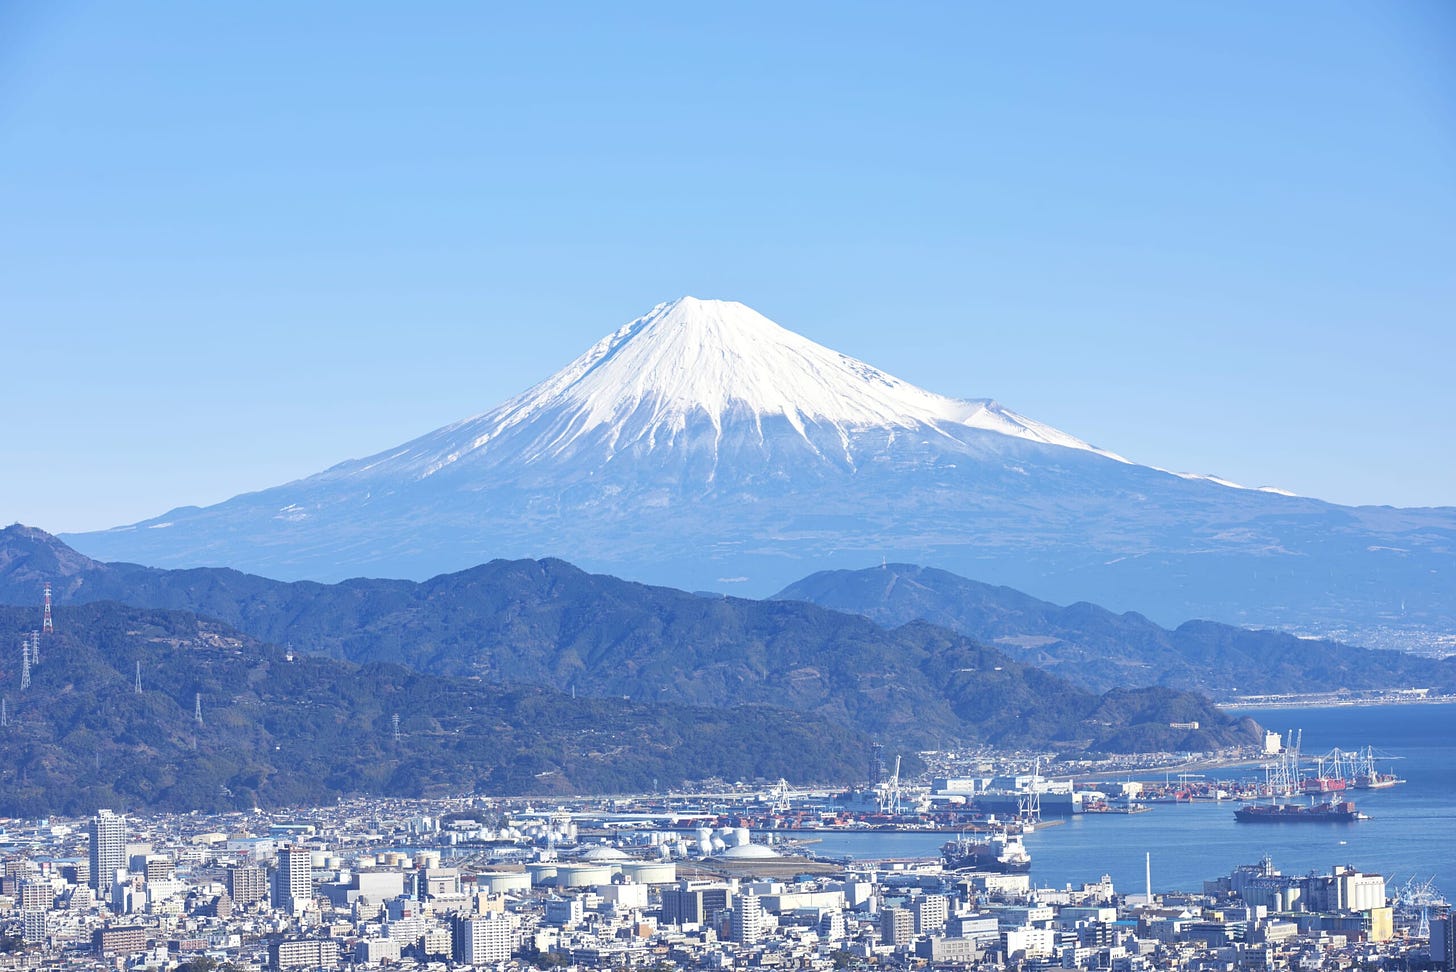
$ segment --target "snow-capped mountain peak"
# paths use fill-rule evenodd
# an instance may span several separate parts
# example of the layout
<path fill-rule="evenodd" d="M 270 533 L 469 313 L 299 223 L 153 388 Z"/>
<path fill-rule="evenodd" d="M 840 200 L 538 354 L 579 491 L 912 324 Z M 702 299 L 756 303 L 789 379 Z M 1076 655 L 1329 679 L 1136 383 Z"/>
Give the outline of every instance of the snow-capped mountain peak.
<path fill-rule="evenodd" d="M 1104 601 L 1122 610 L 1147 610 L 1172 623 L 1191 617 L 1317 627 L 1354 616 L 1386 626 L 1394 603 L 1448 627 L 1456 604 L 1447 581 L 1456 544 L 1456 511 L 1356 510 L 1238 487 L 1221 477 L 1179 475 L 1120 459 L 994 403 L 935 394 L 793 333 L 741 304 L 685 298 L 661 305 L 603 338 L 557 373 L 491 410 L 366 458 L 204 508 L 184 507 L 140 523 L 77 537 L 76 548 L 98 559 L 169 565 L 223 564 L 276 576 L 337 580 L 358 574 L 422 578 L 500 557 L 559 556 L 589 568 L 694 589 L 765 595 L 813 570 L 893 560 L 934 565 L 1059 599 Z M 959 371 L 986 373 L 972 358 Z"/>
<path fill-rule="evenodd" d="M 609 457 L 625 447 L 655 449 L 677 443 L 686 430 L 706 423 L 719 436 L 729 422 L 751 422 L 761 439 L 765 421 L 784 420 L 803 440 L 838 437 L 851 464 L 850 437 L 869 429 L 945 431 L 972 428 L 1121 459 L 1065 433 L 1011 412 L 991 400 L 961 400 L 934 394 L 790 331 L 740 302 L 685 297 L 661 304 L 604 338 L 556 374 L 496 408 L 430 434 L 393 453 L 364 461 L 364 468 L 403 463 L 427 477 L 479 452 L 500 449 L 505 440 L 515 440 L 509 452 L 526 463 L 568 454 L 587 441 L 603 443 Z"/>

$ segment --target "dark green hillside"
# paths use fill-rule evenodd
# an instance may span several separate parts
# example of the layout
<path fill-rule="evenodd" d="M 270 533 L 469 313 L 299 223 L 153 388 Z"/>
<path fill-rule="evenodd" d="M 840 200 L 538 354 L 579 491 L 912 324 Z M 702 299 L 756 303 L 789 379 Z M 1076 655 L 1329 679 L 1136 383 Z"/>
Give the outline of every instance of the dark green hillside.
<path fill-rule="evenodd" d="M 12 527 L 0 536 L 0 595 L 14 598 L 23 583 L 33 589 L 48 569 L 64 574 L 57 591 L 69 602 L 83 601 L 101 594 L 155 607 L 184 607 L 234 624 L 254 637 L 361 663 L 388 661 L 431 673 L 475 676 L 497 684 L 533 684 L 590 695 L 709 707 L 749 704 L 785 707 L 907 747 L 938 746 L 951 740 L 1077 748 L 1097 744 L 1126 725 L 1088 719 L 1099 698 L 1085 689 L 941 628 L 919 623 L 888 631 L 867 619 L 803 603 L 712 598 L 590 574 L 559 560 L 498 561 L 424 582 L 354 580 L 335 585 L 276 582 L 224 570 L 159 571 L 132 566 L 74 562 L 75 553 L 44 533 Z M 1248 740 L 1248 731 L 1195 696 L 1187 704 L 1200 710 L 1208 747 Z M 1166 726 L 1148 728 L 1143 748 L 1170 749 L 1185 735 Z"/>
<path fill-rule="evenodd" d="M 577 699 L 533 686 L 505 689 L 473 679 L 422 675 L 385 662 L 361 666 L 315 656 L 294 656 L 187 613 L 138 609 L 103 603 L 57 609 L 57 635 L 45 638 L 29 689 L 19 689 L 19 639 L 34 623 L 29 609 L 0 608 L 0 644 L 18 646 L 7 650 L 0 683 L 10 725 L 0 728 L 0 815 L 89 812 L 98 806 L 187 810 L 329 802 L 348 793 L 412 796 L 475 790 L 497 794 L 643 790 L 708 776 L 854 782 L 863 775 L 869 740 L 850 731 L 786 710 L 749 706 L 714 710 L 613 699 Z M 194 701 L 201 695 L 203 726 L 194 721 Z M 142 665 L 142 694 L 135 693 L 136 662 Z M 393 738 L 392 716 L 400 715 L 401 740 Z"/>

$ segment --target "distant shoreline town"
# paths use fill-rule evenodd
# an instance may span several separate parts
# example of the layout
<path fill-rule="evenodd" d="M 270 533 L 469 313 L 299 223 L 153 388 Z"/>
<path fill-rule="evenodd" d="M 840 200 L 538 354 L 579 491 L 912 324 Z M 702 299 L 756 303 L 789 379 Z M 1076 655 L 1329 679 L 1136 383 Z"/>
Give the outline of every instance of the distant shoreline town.
<path fill-rule="evenodd" d="M 1435 693 L 1428 689 L 1413 688 L 1384 691 L 1293 693 L 1241 696 L 1236 698 L 1214 701 L 1217 707 L 1228 712 L 1237 712 L 1245 710 L 1355 706 L 1444 704 L 1456 702 L 1456 694 Z"/>

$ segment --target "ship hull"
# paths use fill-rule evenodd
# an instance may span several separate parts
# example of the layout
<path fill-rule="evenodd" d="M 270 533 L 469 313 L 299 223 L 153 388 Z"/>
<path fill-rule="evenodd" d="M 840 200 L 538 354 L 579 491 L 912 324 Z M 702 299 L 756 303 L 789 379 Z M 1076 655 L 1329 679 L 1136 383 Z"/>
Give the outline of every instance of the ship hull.
<path fill-rule="evenodd" d="M 1030 861 L 1001 861 L 992 853 L 982 854 L 968 853 L 970 854 L 944 854 L 944 863 L 947 870 L 969 870 L 1008 874 L 1030 873 Z"/>
<path fill-rule="evenodd" d="M 1240 808 L 1234 812 L 1236 821 L 1246 823 L 1343 823 L 1367 819 L 1355 809 L 1354 804 L 1347 801 L 1337 804 L 1328 804 L 1312 807 L 1293 805 L 1253 805 Z"/>
<path fill-rule="evenodd" d="M 941 849 L 944 866 L 950 870 L 970 870 L 1008 874 L 1029 873 L 1031 860 L 1017 836 L 998 834 L 988 841 L 978 842 L 962 838 L 945 843 Z"/>

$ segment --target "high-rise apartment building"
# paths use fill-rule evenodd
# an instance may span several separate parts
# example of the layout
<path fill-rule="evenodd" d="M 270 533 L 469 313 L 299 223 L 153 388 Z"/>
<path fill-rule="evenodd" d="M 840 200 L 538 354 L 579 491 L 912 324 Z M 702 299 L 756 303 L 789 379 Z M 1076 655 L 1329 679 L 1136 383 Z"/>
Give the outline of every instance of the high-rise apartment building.
<path fill-rule="evenodd" d="M 924 935 L 941 932 L 945 928 L 949 914 L 947 897 L 936 894 L 922 894 L 913 899 L 910 908 L 914 917 L 915 931 L 918 935 Z"/>
<path fill-rule="evenodd" d="M 264 872 L 261 867 L 250 865 L 238 865 L 227 868 L 226 877 L 226 885 L 229 897 L 236 905 L 243 906 L 266 899 L 267 895 L 267 884 Z"/>
<path fill-rule="evenodd" d="M 474 917 L 458 917 L 453 926 L 453 957 L 456 962 L 475 965 L 503 962 L 509 959 L 513 948 L 515 936 L 515 924 L 512 916 L 502 913 L 492 913 Z"/>
<path fill-rule="evenodd" d="M 764 924 L 764 913 L 758 896 L 751 891 L 740 896 L 733 905 L 730 929 L 732 941 L 742 944 L 754 944 L 762 939 Z"/>
<path fill-rule="evenodd" d="M 98 900 L 109 900 L 116 871 L 127 866 L 126 850 L 124 839 L 124 818 L 107 809 L 100 809 L 87 827 L 90 840 L 89 859 L 90 884 L 97 892 Z"/>
<path fill-rule="evenodd" d="M 311 853 L 307 848 L 297 845 L 288 845 L 278 851 L 273 902 L 274 908 L 299 916 L 313 900 Z"/>
<path fill-rule="evenodd" d="M 881 939 L 884 944 L 895 946 L 910 944 L 915 939 L 914 926 L 914 915 L 906 908 L 886 908 L 880 912 Z"/>

